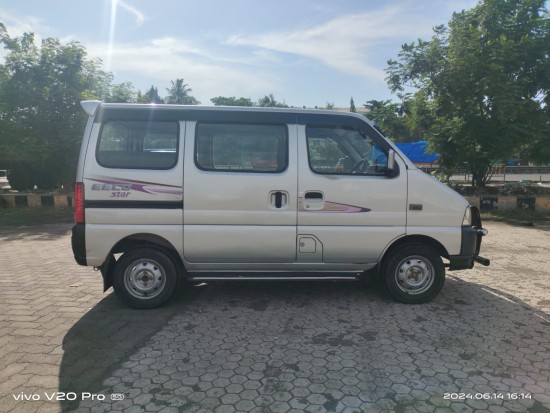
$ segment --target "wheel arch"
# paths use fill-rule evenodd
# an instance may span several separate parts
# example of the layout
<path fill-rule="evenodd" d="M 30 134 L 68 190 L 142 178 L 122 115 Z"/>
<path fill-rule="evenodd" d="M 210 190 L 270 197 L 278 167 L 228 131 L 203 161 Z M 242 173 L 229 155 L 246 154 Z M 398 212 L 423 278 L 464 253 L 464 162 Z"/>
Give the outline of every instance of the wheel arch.
<path fill-rule="evenodd" d="M 380 262 L 380 268 L 384 268 L 384 265 L 387 260 L 395 250 L 405 245 L 416 244 L 424 244 L 429 246 L 436 250 L 439 255 L 444 258 L 449 259 L 449 254 L 447 250 L 442 243 L 431 237 L 423 235 L 416 235 L 408 235 L 397 239 L 389 245 L 383 253 Z"/>
<path fill-rule="evenodd" d="M 118 241 L 111 249 L 104 263 L 99 268 L 102 274 L 104 282 L 104 292 L 113 285 L 114 275 L 117 261 L 114 256 L 137 248 L 147 247 L 156 249 L 168 255 L 173 262 L 180 274 L 185 274 L 185 268 L 182 260 L 179 254 L 173 244 L 164 238 L 158 235 L 150 233 L 137 233 L 125 237 Z"/>

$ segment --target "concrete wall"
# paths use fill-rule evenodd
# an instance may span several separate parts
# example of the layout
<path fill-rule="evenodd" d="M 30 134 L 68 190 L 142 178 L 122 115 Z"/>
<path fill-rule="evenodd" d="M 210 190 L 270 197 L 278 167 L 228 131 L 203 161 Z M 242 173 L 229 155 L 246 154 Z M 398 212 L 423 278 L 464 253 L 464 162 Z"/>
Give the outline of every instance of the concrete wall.
<path fill-rule="evenodd" d="M 73 195 L 47 195 L 25 194 L 0 194 L 0 198 L 3 204 L 7 204 L 10 207 L 48 207 L 67 208 L 72 206 Z"/>
<path fill-rule="evenodd" d="M 515 208 L 542 211 L 550 211 L 550 196 L 509 196 L 487 195 L 489 196 L 465 197 L 470 203 L 472 205 L 479 207 L 482 212 L 498 210 L 507 210 Z"/>

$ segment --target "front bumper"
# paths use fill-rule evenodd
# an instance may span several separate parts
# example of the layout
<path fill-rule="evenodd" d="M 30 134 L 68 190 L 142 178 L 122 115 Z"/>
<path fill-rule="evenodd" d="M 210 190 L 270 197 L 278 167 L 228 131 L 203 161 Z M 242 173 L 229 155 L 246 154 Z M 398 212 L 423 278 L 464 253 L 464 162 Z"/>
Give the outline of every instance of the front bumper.
<path fill-rule="evenodd" d="M 460 255 L 449 256 L 449 270 L 460 270 L 473 268 L 475 261 L 485 266 L 490 266 L 490 260 L 479 255 L 482 239 L 482 237 L 488 234 L 488 231 L 482 227 L 479 211 L 476 207 L 472 207 L 472 226 L 462 226 L 461 243 L 461 248 Z"/>

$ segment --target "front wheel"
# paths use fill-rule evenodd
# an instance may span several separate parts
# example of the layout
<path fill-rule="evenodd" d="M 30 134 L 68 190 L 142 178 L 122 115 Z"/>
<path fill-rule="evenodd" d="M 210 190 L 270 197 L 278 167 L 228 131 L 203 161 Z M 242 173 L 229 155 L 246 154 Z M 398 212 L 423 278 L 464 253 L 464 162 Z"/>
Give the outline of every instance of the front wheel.
<path fill-rule="evenodd" d="M 141 309 L 155 308 L 167 302 L 175 291 L 177 283 L 177 270 L 171 259 L 164 253 L 156 249 L 141 247 L 129 251 L 123 254 L 116 264 L 113 287 L 120 300 L 130 307 Z"/>
<path fill-rule="evenodd" d="M 412 304 L 423 303 L 431 300 L 437 295 L 443 286 L 445 279 L 445 270 L 444 265 L 440 256 L 433 247 L 423 244 L 409 244 L 397 249 L 391 253 L 386 262 L 385 269 L 385 278 L 387 287 L 394 298 L 400 302 Z"/>

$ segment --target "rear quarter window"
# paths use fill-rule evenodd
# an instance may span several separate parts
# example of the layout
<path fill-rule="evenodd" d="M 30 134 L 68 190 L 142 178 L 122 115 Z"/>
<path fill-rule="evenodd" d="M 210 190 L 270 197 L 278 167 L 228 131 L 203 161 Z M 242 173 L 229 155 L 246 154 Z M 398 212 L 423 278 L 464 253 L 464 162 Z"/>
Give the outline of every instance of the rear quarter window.
<path fill-rule="evenodd" d="M 171 169 L 176 165 L 178 157 L 178 145 L 179 127 L 177 121 L 145 121 L 109 120 L 102 125 L 96 151 L 96 158 L 99 165 L 109 168 L 140 169 Z"/>
<path fill-rule="evenodd" d="M 209 171 L 272 173 L 279 173 L 287 169 L 288 157 L 288 135 L 286 125 L 274 124 L 243 124 L 211 123 L 198 123 L 196 133 L 195 162 L 199 169 Z"/>

